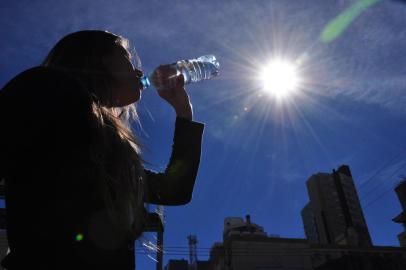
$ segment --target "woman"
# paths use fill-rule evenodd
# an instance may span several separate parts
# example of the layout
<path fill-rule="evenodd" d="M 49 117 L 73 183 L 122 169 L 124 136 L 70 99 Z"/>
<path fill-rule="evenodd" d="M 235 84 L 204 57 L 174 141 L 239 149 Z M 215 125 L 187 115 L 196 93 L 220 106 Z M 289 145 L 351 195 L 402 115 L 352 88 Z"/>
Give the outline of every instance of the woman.
<path fill-rule="evenodd" d="M 140 145 L 130 129 L 130 120 L 135 111 L 133 103 L 140 99 L 142 88 L 140 81 L 143 72 L 132 65 L 132 56 L 128 49 L 128 40 L 105 31 L 88 30 L 72 33 L 60 40 L 47 56 L 41 67 L 31 69 L 17 76 L 0 91 L 0 124 L 3 130 L 0 142 L 0 178 L 5 178 L 8 237 L 11 251 L 1 264 L 8 269 L 134 269 L 134 241 L 143 231 L 146 225 L 146 214 L 144 203 L 171 205 L 182 205 L 190 201 L 200 159 L 201 138 L 204 125 L 192 121 L 192 108 L 183 85 L 183 77 L 179 75 L 169 88 L 158 91 L 159 95 L 175 109 L 177 117 L 175 127 L 173 150 L 167 169 L 160 174 L 144 169 L 140 155 Z M 159 72 L 168 76 L 168 66 L 161 66 Z"/>

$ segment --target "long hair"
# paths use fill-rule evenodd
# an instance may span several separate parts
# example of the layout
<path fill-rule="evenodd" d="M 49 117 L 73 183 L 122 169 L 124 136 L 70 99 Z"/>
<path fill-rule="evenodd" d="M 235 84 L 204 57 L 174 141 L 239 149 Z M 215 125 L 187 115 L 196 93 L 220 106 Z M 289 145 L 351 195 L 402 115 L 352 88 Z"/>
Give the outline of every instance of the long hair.
<path fill-rule="evenodd" d="M 120 108 L 113 107 L 112 94 L 114 90 L 114 78 L 112 72 L 103 60 L 117 50 L 122 53 L 123 57 L 132 58 L 128 46 L 128 41 L 124 38 L 105 31 L 93 30 L 86 30 L 69 34 L 60 40 L 49 53 L 43 62 L 41 66 L 62 69 L 72 74 L 82 82 L 93 99 L 92 109 L 98 123 L 94 142 L 92 146 L 92 158 L 97 166 L 104 199 L 112 220 L 116 224 L 130 232 L 133 237 L 138 237 L 142 232 L 145 221 L 145 210 L 143 206 L 144 186 L 142 182 L 142 161 L 140 157 L 140 145 L 130 129 L 131 121 L 138 119 L 133 105 Z"/>

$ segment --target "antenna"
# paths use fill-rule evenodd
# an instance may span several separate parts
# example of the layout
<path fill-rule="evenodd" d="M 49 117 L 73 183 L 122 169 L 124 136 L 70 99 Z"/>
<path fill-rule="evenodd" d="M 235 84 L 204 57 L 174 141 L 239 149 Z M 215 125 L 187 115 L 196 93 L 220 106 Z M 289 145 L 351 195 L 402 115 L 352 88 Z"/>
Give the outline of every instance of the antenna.
<path fill-rule="evenodd" d="M 189 244 L 189 260 L 190 270 L 197 270 L 197 236 L 195 235 L 190 235 L 187 237 Z"/>

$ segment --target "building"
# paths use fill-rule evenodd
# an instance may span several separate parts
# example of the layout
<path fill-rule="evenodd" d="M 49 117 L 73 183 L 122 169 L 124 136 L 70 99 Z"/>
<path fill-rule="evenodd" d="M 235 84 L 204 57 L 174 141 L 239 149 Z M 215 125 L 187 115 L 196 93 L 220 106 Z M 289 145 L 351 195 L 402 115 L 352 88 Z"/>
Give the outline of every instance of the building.
<path fill-rule="evenodd" d="M 398 239 L 401 247 L 406 247 L 406 179 L 405 177 L 395 188 L 395 192 L 396 192 L 402 208 L 402 212 L 392 220 L 397 223 L 403 224 L 404 230 L 403 232 L 398 235 Z"/>
<path fill-rule="evenodd" d="M 197 270 L 212 270 L 211 263 L 210 261 L 204 261 L 198 260 L 197 263 Z"/>
<path fill-rule="evenodd" d="M 183 259 L 179 260 L 169 260 L 167 264 L 164 269 L 165 270 L 188 270 L 188 261 Z"/>
<path fill-rule="evenodd" d="M 301 212 L 305 233 L 308 240 L 312 243 L 345 245 L 365 247 L 372 246 L 372 242 L 359 200 L 350 169 L 347 165 L 343 165 L 331 173 L 318 173 L 310 177 L 306 183 L 310 202 L 305 206 Z"/>
<path fill-rule="evenodd" d="M 313 264 L 315 270 L 343 270 L 341 269 L 350 270 L 402 270 L 406 269 L 406 249 L 397 247 L 380 247 L 376 246 L 370 247 L 357 247 L 353 248 L 349 247 L 344 248 L 336 245 L 337 246 L 327 246 L 313 247 Z"/>
<path fill-rule="evenodd" d="M 270 269 L 301 270 L 406 270 L 406 247 L 373 246 L 354 183 L 351 172 L 348 166 L 343 165 L 331 173 L 319 173 L 311 176 L 306 183 L 310 200 L 302 209 L 301 214 L 307 239 L 291 238 L 284 238 L 277 235 L 267 234 L 263 227 L 252 222 L 248 214 L 245 219 L 238 217 L 229 217 L 224 219 L 223 236 L 223 242 L 218 242 L 213 245 L 210 251 L 210 260 L 205 262 L 206 270 L 261 270 Z M 393 220 L 405 224 L 406 208 L 406 179 L 395 188 L 404 211 Z M 398 235 L 402 245 L 405 236 L 405 232 Z"/>
<path fill-rule="evenodd" d="M 302 209 L 301 214 L 302 218 L 305 232 L 307 238 L 310 243 L 320 243 L 319 234 L 317 227 L 315 216 L 313 212 L 311 207 L 310 202 L 306 204 L 306 206 Z"/>
<path fill-rule="evenodd" d="M 189 270 L 194 269 L 195 266 L 193 266 L 190 264 L 189 264 L 187 260 L 183 259 L 179 260 L 169 260 L 167 264 L 164 269 L 165 270 Z M 212 270 L 210 261 L 202 261 L 198 260 L 196 264 L 196 270 Z"/>
<path fill-rule="evenodd" d="M 226 218 L 224 222 L 223 241 L 214 244 L 210 251 L 210 258 L 211 270 L 262 270 L 269 269 L 300 270 L 390 270 L 402 270 L 406 269 L 406 248 L 375 246 L 367 246 L 367 247 L 336 244 L 328 244 L 312 243 L 306 239 L 275 237 L 267 234 L 262 227 L 253 223 L 248 215 L 245 221 L 241 218 Z"/>
<path fill-rule="evenodd" d="M 313 269 L 311 258 L 309 251 L 310 247 L 306 239 L 283 238 L 276 236 L 270 236 L 264 231 L 263 227 L 251 222 L 249 214 L 244 221 L 242 218 L 234 217 L 226 218 L 224 222 L 223 243 L 217 243 L 211 248 L 210 255 L 210 259 L 213 270 L 240 270 L 263 269 L 291 269 L 302 270 Z"/>
<path fill-rule="evenodd" d="M 250 214 L 246 216 L 246 221 L 243 219 L 239 217 L 229 217 L 225 219 L 224 223 L 223 240 L 226 241 L 230 236 L 237 235 L 253 235 L 266 237 L 267 235 L 262 226 L 252 223 L 251 222 Z"/>

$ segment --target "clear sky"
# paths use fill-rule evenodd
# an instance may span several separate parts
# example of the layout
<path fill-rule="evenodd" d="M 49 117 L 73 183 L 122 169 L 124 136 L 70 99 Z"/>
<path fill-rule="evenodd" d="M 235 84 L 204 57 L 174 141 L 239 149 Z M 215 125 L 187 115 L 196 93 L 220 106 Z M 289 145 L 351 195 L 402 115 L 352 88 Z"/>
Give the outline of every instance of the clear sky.
<path fill-rule="evenodd" d="M 393 189 L 401 174 L 406 175 L 406 77 L 406 6 L 403 1 L 367 1 L 351 10 L 355 1 L 344 0 L 236 1 L 148 1 L 126 0 L 117 1 L 51 0 L 1 0 L 0 5 L 0 86 L 25 69 L 39 64 L 53 45 L 64 35 L 82 29 L 103 29 L 122 35 L 130 40 L 141 58 L 144 70 L 148 73 L 157 65 L 208 54 L 216 55 L 221 64 L 221 75 L 214 80 L 188 86 L 195 113 L 195 119 L 206 124 L 201 165 L 192 201 L 188 206 L 166 208 L 166 220 L 165 245 L 187 247 L 187 234 L 196 234 L 199 240 L 198 247 L 205 248 L 222 239 L 223 219 L 228 216 L 243 216 L 250 214 L 254 222 L 264 227 L 267 232 L 285 237 L 304 237 L 300 211 L 308 200 L 305 182 L 313 173 L 328 172 L 344 163 L 351 167 L 374 245 L 398 245 L 396 235 L 402 231 L 401 226 L 390 221 L 402 210 Z M 163 170 L 169 158 L 175 116 L 171 108 L 158 98 L 153 89 L 146 90 L 138 106 L 142 127 L 136 127 L 138 134 L 146 145 L 144 156 L 152 169 Z M 261 85 L 256 78 L 269 59 L 276 56 L 300 63 L 299 69 L 303 81 L 298 92 L 281 102 L 260 92 Z M 137 255 L 140 269 L 154 269 L 154 261 L 143 255 Z M 322 35 L 324 29 L 344 12 L 330 37 Z M 165 258 L 188 258 L 168 254 Z M 203 252 L 199 254 L 199 259 L 205 259 Z M 152 240 L 154 236 L 146 235 L 146 239 Z"/>

